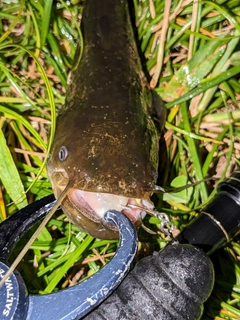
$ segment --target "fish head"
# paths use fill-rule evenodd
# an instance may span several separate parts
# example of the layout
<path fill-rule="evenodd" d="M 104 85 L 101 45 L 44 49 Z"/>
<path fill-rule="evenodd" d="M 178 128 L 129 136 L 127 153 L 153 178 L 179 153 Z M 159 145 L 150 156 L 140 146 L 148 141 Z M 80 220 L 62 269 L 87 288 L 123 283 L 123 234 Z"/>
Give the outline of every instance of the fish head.
<path fill-rule="evenodd" d="M 72 222 L 82 230 L 97 238 L 104 239 L 117 239 L 119 236 L 118 230 L 114 224 L 105 220 L 103 215 L 109 210 L 116 210 L 121 212 L 129 217 L 136 227 L 140 226 L 144 210 L 133 206 L 127 206 L 130 204 L 152 209 L 153 205 L 149 199 L 152 191 L 146 189 L 140 191 L 134 178 L 129 177 L 123 178 L 122 171 L 118 174 L 117 169 L 114 176 L 114 174 L 103 169 L 102 174 L 97 174 L 95 170 L 96 166 L 101 167 L 101 160 L 88 159 L 88 155 L 84 158 L 83 154 L 88 152 L 84 148 L 84 142 L 80 152 L 76 143 L 77 137 L 70 137 L 65 133 L 64 135 L 58 134 L 58 130 L 47 165 L 47 170 L 53 189 L 56 198 L 58 199 L 70 181 L 72 186 L 63 200 L 61 205 L 62 209 Z M 89 164 L 94 163 L 94 169 L 88 168 Z M 108 167 L 112 167 L 111 162 Z"/>

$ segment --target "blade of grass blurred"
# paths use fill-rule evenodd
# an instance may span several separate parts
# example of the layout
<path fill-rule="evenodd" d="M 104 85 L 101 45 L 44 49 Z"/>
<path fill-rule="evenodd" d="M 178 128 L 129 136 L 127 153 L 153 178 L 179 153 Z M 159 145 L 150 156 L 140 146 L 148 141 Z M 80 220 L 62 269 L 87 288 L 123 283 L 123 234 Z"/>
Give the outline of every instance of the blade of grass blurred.
<path fill-rule="evenodd" d="M 52 53 L 54 57 L 54 60 L 52 60 L 50 52 L 46 52 L 46 59 L 51 59 L 52 63 L 49 65 L 53 65 L 57 75 L 58 75 L 65 88 L 66 86 L 67 80 L 67 75 L 63 64 L 63 60 L 60 53 L 59 48 L 53 35 L 49 30 L 49 21 L 51 14 L 52 4 L 52 0 L 48 1 L 46 1 L 45 4 L 44 8 L 39 4 L 37 5 L 31 1 L 31 2 L 37 9 L 42 16 L 42 26 L 41 26 L 43 33 L 41 33 L 40 40 L 40 47 L 45 51 L 44 45 L 47 39 L 52 49 Z M 32 15 L 35 20 L 32 9 L 31 8 Z M 47 12 L 46 17 L 45 14 L 45 9 Z"/>
<path fill-rule="evenodd" d="M 170 200 L 179 203 L 187 204 L 190 200 L 193 190 L 193 189 L 191 186 L 190 188 L 183 190 L 179 192 L 164 193 L 163 196 L 164 201 L 168 201 Z M 180 176 L 180 175 L 174 179 L 171 183 L 171 187 L 177 188 L 188 184 L 188 177 L 184 175 Z"/>
<path fill-rule="evenodd" d="M 217 3 L 204 0 L 202 0 L 202 2 L 207 4 L 213 7 L 225 17 L 236 29 L 240 34 L 240 27 L 239 23 L 235 17 L 237 16 L 233 15 L 229 9 L 223 5 L 222 4 L 220 5 Z"/>
<path fill-rule="evenodd" d="M 0 43 L 6 39 L 10 34 L 19 21 L 20 18 L 22 14 L 23 9 L 25 2 L 25 0 L 21 0 L 18 10 L 18 13 L 16 17 L 11 24 L 8 29 L 0 38 Z"/>
<path fill-rule="evenodd" d="M 208 154 L 206 158 L 202 167 L 203 176 L 205 176 L 206 175 L 211 164 L 213 160 L 213 156 L 216 151 L 217 151 L 218 145 L 219 144 L 214 143 L 212 149 Z M 222 141 L 224 137 L 229 129 L 230 128 L 226 127 L 224 129 L 219 135 L 217 139 L 217 140 Z"/>
<path fill-rule="evenodd" d="M 213 87 L 231 78 L 240 73 L 240 66 L 236 66 L 236 67 L 231 68 L 226 71 L 219 74 L 212 78 L 204 80 L 198 87 L 190 91 L 179 98 L 171 102 L 166 103 L 165 105 L 167 109 L 168 109 L 176 105 L 191 99 L 197 95 L 207 90 L 208 89 Z M 159 91 L 158 88 L 156 91 L 160 92 Z"/>
<path fill-rule="evenodd" d="M 202 50 L 197 52 L 191 60 L 180 68 L 175 74 L 167 85 L 160 92 L 162 98 L 166 101 L 171 101 L 176 99 L 183 95 L 190 90 L 197 86 L 201 81 L 213 68 L 223 54 L 226 48 L 226 44 L 222 45 L 222 39 L 216 38 L 208 43 Z"/>
<path fill-rule="evenodd" d="M 229 111 L 226 99 L 226 96 L 224 92 L 222 90 L 221 93 L 223 97 L 224 102 L 226 110 L 228 114 L 228 118 L 229 122 L 228 126 L 229 128 L 229 137 L 230 139 L 229 150 L 227 154 L 227 157 L 226 162 L 224 166 L 224 169 L 221 176 L 219 180 L 219 183 L 221 183 L 224 179 L 226 175 L 226 173 L 230 164 L 230 163 L 232 156 L 234 148 L 234 141 L 233 137 L 234 133 L 233 124 L 231 120 L 231 115 Z"/>
<path fill-rule="evenodd" d="M 213 122 L 217 122 L 221 123 L 227 120 L 229 120 L 229 114 L 231 118 L 230 121 L 236 121 L 240 120 L 240 111 L 236 110 L 236 111 L 223 112 L 214 114 L 209 114 L 204 117 L 204 121 Z"/>
<path fill-rule="evenodd" d="M 34 102 L 26 95 L 16 82 L 16 76 L 12 75 L 8 70 L 9 69 L 5 67 L 4 63 L 0 62 L 0 69 L 3 71 L 10 83 L 20 95 L 24 97 L 32 106 L 34 106 Z"/>
<path fill-rule="evenodd" d="M 22 132 L 19 127 L 19 123 L 17 121 L 16 123 L 12 123 L 13 130 L 15 131 L 17 138 L 18 136 L 19 141 L 24 149 L 25 147 L 25 150 L 33 151 L 32 147 L 30 145 L 26 140 L 22 134 Z M 40 166 L 42 165 L 42 161 L 39 158 L 39 157 L 32 155 L 30 155 L 35 162 Z M 36 143 L 35 144 L 36 146 Z"/>
<path fill-rule="evenodd" d="M 42 139 L 36 131 L 37 130 L 34 130 L 30 123 L 22 116 L 20 115 L 16 112 L 8 108 L 1 105 L 0 106 L 0 112 L 2 112 L 6 118 L 10 119 L 17 120 L 23 125 L 25 126 L 28 131 L 32 134 L 39 143 L 41 147 L 45 150 L 46 149 L 46 145 Z"/>
<path fill-rule="evenodd" d="M 167 122 L 166 123 L 166 127 L 172 129 L 173 129 L 177 132 L 187 136 L 190 138 L 193 138 L 197 140 L 201 140 L 205 139 L 203 140 L 207 141 L 221 144 L 221 142 L 216 140 L 216 139 L 209 138 L 197 135 L 195 133 L 187 131 L 188 130 L 184 130 L 178 127 L 176 127 L 171 124 Z"/>
<path fill-rule="evenodd" d="M 0 132 L 0 151 L 1 149 L 0 156 L 0 178 L 7 191 L 11 198 L 15 203 L 18 208 L 19 209 L 20 209 L 24 207 L 28 204 L 27 201 L 22 182 L 19 175 L 18 171 L 14 162 L 11 154 L 7 146 L 6 140 L 2 131 L 1 129 Z"/>
<path fill-rule="evenodd" d="M 62 84 L 65 88 L 67 84 L 67 75 L 65 69 L 64 67 L 63 69 L 63 60 L 60 53 L 57 43 L 52 34 L 48 34 L 48 40 L 51 46 L 52 51 L 54 54 L 54 58 L 50 55 L 50 51 L 49 53 L 45 48 L 46 55 L 46 59 L 49 64 L 53 66 L 57 75 L 61 81 Z"/>
<path fill-rule="evenodd" d="M 35 28 L 36 40 L 36 45 L 35 56 L 38 57 L 40 53 L 41 43 L 41 38 L 39 28 L 37 21 L 37 20 L 30 4 L 28 4 L 28 8 L 30 12 L 33 23 Z M 44 22 L 44 18 L 42 21 Z M 48 1 L 45 2 L 48 3 Z M 49 2 L 51 2 L 50 0 Z"/>
<path fill-rule="evenodd" d="M 191 137 L 186 135 L 186 139 L 188 143 L 190 156 L 191 157 L 194 168 L 195 173 L 197 180 L 203 180 L 204 177 L 202 171 L 202 164 L 199 155 L 198 149 L 197 149 L 195 140 Z M 191 132 L 191 128 L 190 126 L 188 112 L 187 107 L 185 103 L 181 103 L 181 111 L 183 119 L 184 129 L 190 133 Z M 202 199 L 203 202 L 206 202 L 208 195 L 207 189 L 205 183 L 202 183 L 200 188 L 200 192 Z"/>
<path fill-rule="evenodd" d="M 44 7 L 42 15 L 42 19 L 41 36 L 41 49 L 44 45 L 49 31 L 50 15 L 51 16 L 53 0 L 49 0 L 44 2 Z"/>
<path fill-rule="evenodd" d="M 0 106 L 0 108 L 11 115 L 12 115 L 25 125 L 30 132 L 35 136 L 36 140 L 39 141 L 42 146 L 46 149 L 47 149 L 46 157 L 43 163 L 35 180 L 37 180 L 41 173 L 46 163 L 47 159 L 53 139 L 55 131 L 56 123 L 56 112 L 55 107 L 54 98 L 51 85 L 50 84 L 49 80 L 43 67 L 39 61 L 28 49 L 24 48 L 21 49 L 25 50 L 35 61 L 41 72 L 42 77 L 46 85 L 48 96 L 50 102 L 51 116 L 51 127 L 48 146 L 46 148 L 45 144 L 40 137 L 35 131 L 35 130 L 31 129 L 29 123 L 22 117 L 18 115 L 17 115 L 12 111 L 6 110 L 8 109 L 2 106 Z M 11 45 L 11 46 L 16 48 L 20 48 L 22 47 L 21 46 L 15 45 Z"/>
<path fill-rule="evenodd" d="M 227 70 L 229 66 L 229 62 L 227 61 L 230 57 L 239 42 L 239 32 L 236 32 L 236 38 L 234 38 L 229 42 L 226 50 L 222 57 L 216 65 L 213 70 L 210 77 L 214 77 Z M 198 107 L 198 111 L 201 112 L 206 108 L 213 96 L 217 89 L 217 86 L 215 86 L 205 92 L 203 97 L 200 102 Z"/>
<path fill-rule="evenodd" d="M 69 269 L 73 264 L 90 244 L 94 238 L 92 236 L 88 235 L 75 251 L 74 251 L 66 262 L 56 274 L 48 285 L 45 290 L 46 293 L 51 293 L 54 289 L 58 283 Z"/>

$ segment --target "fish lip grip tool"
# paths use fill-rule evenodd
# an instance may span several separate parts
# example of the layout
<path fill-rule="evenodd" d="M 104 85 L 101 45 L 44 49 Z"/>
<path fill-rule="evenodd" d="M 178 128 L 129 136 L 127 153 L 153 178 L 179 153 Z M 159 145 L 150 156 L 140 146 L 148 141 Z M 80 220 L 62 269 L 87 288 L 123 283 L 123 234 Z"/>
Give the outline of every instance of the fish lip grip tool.
<path fill-rule="evenodd" d="M 87 280 L 70 288 L 55 293 L 43 295 L 34 295 L 28 294 L 24 281 L 18 271 L 11 275 L 0 289 L 0 319 L 26 320 L 49 319 L 47 320 L 74 319 L 79 319 L 83 317 L 104 300 L 113 292 L 127 274 L 129 270 L 136 253 L 137 247 L 137 234 L 135 228 L 128 218 L 119 212 L 113 210 L 107 212 L 105 215 L 106 220 L 115 223 L 119 229 L 120 237 L 120 244 L 115 255 L 109 263 L 102 269 Z M 11 251 L 22 236 L 38 221 L 43 218 L 50 210 L 55 202 L 54 196 L 48 196 L 32 204 L 21 210 L 0 224 L 0 279 L 2 279 L 9 267 L 7 262 L 7 258 Z"/>
<path fill-rule="evenodd" d="M 210 295 L 214 282 L 214 271 L 213 266 L 209 258 L 204 252 L 211 253 L 227 242 L 240 231 L 240 171 L 235 171 L 230 177 L 218 185 L 216 194 L 208 204 L 201 210 L 201 214 L 168 245 L 159 252 L 141 260 L 123 281 L 119 284 L 128 270 L 136 251 L 137 236 L 134 228 L 129 220 L 123 214 L 112 211 L 107 213 L 113 219 L 118 219 L 117 223 L 121 236 L 121 243 L 117 253 L 109 264 L 88 280 L 71 288 L 53 294 L 42 296 L 28 296 L 23 280 L 17 272 L 5 282 L 5 286 L 0 289 L 0 319 L 42 320 L 49 319 L 83 319 L 90 320 L 109 319 L 113 320 L 122 319 L 130 320 L 135 319 L 163 319 L 167 320 L 184 319 L 195 320 L 200 318 L 203 310 L 203 304 Z M 54 198 L 50 196 L 39 201 L 25 208 L 4 222 L 0 226 L 0 258 L 6 261 L 0 263 L 0 280 L 8 268 L 6 260 L 9 253 L 22 235 L 28 229 L 48 212 L 54 204 Z M 108 299 L 101 303 L 109 295 Z M 122 256 L 117 256 L 121 252 Z"/>

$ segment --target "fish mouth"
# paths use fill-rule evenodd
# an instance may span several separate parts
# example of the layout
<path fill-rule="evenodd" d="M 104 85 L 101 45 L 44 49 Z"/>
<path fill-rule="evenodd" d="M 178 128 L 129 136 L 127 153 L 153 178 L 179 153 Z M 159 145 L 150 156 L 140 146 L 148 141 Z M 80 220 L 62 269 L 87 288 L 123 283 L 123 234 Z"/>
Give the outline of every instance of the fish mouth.
<path fill-rule="evenodd" d="M 130 199 L 127 197 L 106 193 L 88 192 L 73 188 L 69 191 L 67 196 L 69 200 L 77 209 L 83 213 L 87 214 L 90 219 L 96 222 L 100 221 L 106 226 L 113 230 L 117 230 L 114 224 L 108 222 L 104 220 L 104 215 L 107 211 L 114 210 L 119 211 L 126 215 L 130 219 L 134 225 L 138 226 L 140 221 L 142 220 L 142 209 L 137 208 L 133 207 L 135 205 L 138 206 L 143 206 L 143 208 L 147 205 L 149 209 L 154 207 L 150 204 L 146 200 L 144 205 L 142 204 L 143 200 L 137 199 Z M 134 205 L 130 207 L 129 205 Z"/>
<path fill-rule="evenodd" d="M 114 223 L 109 222 L 104 219 L 104 214 L 108 211 L 113 210 L 120 211 L 129 218 L 136 227 L 140 226 L 145 213 L 144 208 L 149 209 L 153 209 L 153 205 L 149 200 L 134 198 L 130 198 L 125 196 L 107 193 L 103 193 L 81 190 L 73 187 L 71 187 L 61 205 L 63 210 L 74 224 L 76 224 L 79 228 L 95 237 L 103 239 L 116 239 L 119 237 L 117 228 Z M 55 172 L 51 177 L 53 187 L 56 198 L 58 198 L 65 188 L 69 180 L 66 174 L 62 172 Z"/>

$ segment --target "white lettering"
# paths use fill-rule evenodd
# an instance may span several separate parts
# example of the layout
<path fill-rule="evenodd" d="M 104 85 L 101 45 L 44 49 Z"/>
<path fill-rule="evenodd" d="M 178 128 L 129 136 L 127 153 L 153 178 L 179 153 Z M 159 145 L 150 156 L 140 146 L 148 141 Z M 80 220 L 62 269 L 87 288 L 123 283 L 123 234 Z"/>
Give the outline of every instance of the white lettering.
<path fill-rule="evenodd" d="M 5 306 L 7 310 L 11 311 L 12 303 L 8 303 L 10 304 L 6 303 Z"/>
<path fill-rule="evenodd" d="M 1 267 L 0 270 L 0 275 L 1 279 L 2 279 L 5 273 L 5 272 Z"/>
<path fill-rule="evenodd" d="M 6 303 L 11 303 L 12 305 L 13 301 L 13 296 L 10 300 L 9 297 L 6 301 Z"/>
<path fill-rule="evenodd" d="M 3 315 L 7 317 L 7 315 L 8 317 L 10 313 L 9 310 L 4 309 L 3 311 Z"/>
<path fill-rule="evenodd" d="M 5 308 L 3 311 L 3 316 L 8 317 L 11 311 L 13 305 L 14 299 L 14 293 L 12 292 L 13 290 L 13 284 L 10 278 L 8 278 L 5 282 L 6 293 L 6 297 Z M 4 278 L 3 277 L 5 273 L 5 271 L 4 270 L 0 268 L 0 278 Z"/>

